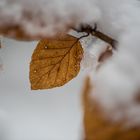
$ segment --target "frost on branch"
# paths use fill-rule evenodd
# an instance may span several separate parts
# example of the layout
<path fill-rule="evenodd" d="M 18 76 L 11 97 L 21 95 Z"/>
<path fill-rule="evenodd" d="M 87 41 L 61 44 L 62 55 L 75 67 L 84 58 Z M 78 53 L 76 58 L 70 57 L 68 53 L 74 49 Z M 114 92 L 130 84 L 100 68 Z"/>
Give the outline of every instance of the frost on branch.
<path fill-rule="evenodd" d="M 30 40 L 43 38 L 47 36 L 48 37 L 53 36 L 59 31 L 63 32 L 69 29 L 69 27 L 77 25 L 84 22 L 88 23 L 92 22 L 92 23 L 97 20 L 99 13 L 98 9 L 96 7 L 92 10 L 91 10 L 93 7 L 94 1 L 76 0 L 78 1 L 72 0 L 33 0 L 35 1 L 29 0 L 1 0 L 0 3 L 0 33 L 4 34 L 6 36 L 12 37 L 18 39 Z M 81 6 L 81 4 L 83 5 L 85 6 Z"/>

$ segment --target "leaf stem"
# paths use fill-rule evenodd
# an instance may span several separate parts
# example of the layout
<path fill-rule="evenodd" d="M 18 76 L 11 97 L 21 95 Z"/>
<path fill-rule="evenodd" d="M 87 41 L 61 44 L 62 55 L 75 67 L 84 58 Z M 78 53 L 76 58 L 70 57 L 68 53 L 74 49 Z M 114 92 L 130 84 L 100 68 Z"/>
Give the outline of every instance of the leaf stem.
<path fill-rule="evenodd" d="M 87 34 L 82 36 L 78 38 L 78 41 L 83 38 L 86 37 L 90 36 L 89 35 L 89 33 L 87 33 Z"/>

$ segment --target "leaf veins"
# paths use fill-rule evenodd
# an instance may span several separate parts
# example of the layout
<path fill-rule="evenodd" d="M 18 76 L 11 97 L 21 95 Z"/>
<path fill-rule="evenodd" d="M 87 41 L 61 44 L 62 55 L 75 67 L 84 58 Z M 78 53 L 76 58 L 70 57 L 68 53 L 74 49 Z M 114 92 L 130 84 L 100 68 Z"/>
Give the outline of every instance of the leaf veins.
<path fill-rule="evenodd" d="M 83 50 L 80 43 L 78 39 L 70 35 L 61 35 L 55 39 L 45 39 L 40 41 L 37 46 L 33 53 L 32 58 L 30 65 L 30 75 L 31 89 L 35 90 L 40 89 L 47 89 L 55 87 L 58 87 L 63 85 L 75 77 L 76 77 L 79 72 L 80 68 L 80 64 L 83 53 Z"/>

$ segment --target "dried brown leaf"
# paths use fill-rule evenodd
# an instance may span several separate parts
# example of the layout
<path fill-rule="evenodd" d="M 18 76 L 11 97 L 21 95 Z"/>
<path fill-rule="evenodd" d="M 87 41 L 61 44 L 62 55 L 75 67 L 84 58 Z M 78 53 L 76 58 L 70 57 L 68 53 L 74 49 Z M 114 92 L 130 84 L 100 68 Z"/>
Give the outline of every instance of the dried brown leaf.
<path fill-rule="evenodd" d="M 84 125 L 85 137 L 83 140 L 140 140 L 140 127 L 136 127 L 128 128 L 124 127 L 124 122 L 127 120 L 123 120 L 119 122 L 114 122 L 114 123 L 105 117 L 104 112 L 101 108 L 101 106 L 95 100 L 91 99 L 91 89 L 95 87 L 91 87 L 90 80 L 88 77 L 85 82 L 85 84 L 83 92 L 83 102 L 84 116 L 83 121 Z"/>
<path fill-rule="evenodd" d="M 42 40 L 38 43 L 37 47 L 34 51 L 30 65 L 30 75 L 31 89 L 35 90 L 40 89 L 47 89 L 55 87 L 58 87 L 63 85 L 75 77 L 76 77 L 79 72 L 80 68 L 80 64 L 83 53 L 83 50 L 80 43 L 78 39 L 70 35 L 60 35 L 60 36 L 54 39 L 46 39 Z"/>

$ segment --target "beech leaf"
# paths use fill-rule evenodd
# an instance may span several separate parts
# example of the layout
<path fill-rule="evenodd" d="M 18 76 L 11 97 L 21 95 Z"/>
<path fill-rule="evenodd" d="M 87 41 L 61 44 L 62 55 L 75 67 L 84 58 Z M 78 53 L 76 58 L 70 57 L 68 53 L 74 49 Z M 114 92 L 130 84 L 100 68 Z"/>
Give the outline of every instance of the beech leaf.
<path fill-rule="evenodd" d="M 83 54 L 83 50 L 80 43 L 79 39 L 70 35 L 60 35 L 60 36 L 53 39 L 44 39 L 39 42 L 36 48 L 33 53 L 32 58 L 30 65 L 30 75 L 31 89 L 35 90 L 40 89 L 47 89 L 61 86 L 63 85 L 75 77 L 76 77 L 79 72 L 80 68 L 80 64 Z"/>

